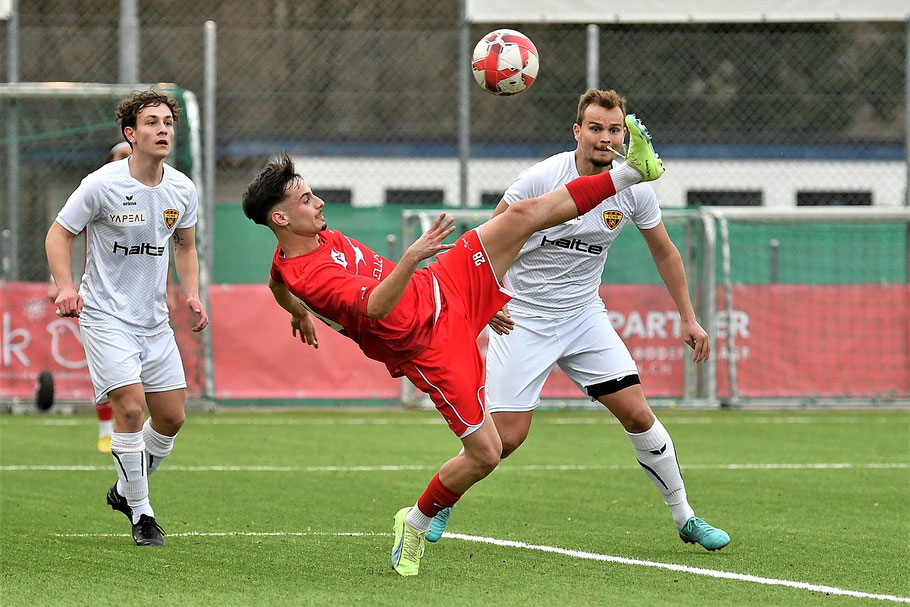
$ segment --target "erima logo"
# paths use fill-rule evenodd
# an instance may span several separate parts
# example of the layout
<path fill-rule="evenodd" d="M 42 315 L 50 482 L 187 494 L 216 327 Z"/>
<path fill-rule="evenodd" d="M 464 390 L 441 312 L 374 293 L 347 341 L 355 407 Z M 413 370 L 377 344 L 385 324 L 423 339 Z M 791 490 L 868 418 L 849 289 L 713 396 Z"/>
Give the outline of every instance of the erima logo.
<path fill-rule="evenodd" d="M 137 203 L 133 200 L 133 196 L 131 195 L 127 195 L 126 197 L 125 195 L 125 200 L 123 203 L 124 206 L 135 206 Z"/>
<path fill-rule="evenodd" d="M 155 247 L 150 243 L 145 242 L 138 245 L 129 246 L 121 245 L 115 241 L 114 243 L 112 252 L 116 254 L 121 252 L 124 256 L 135 255 L 145 255 L 157 257 L 163 256 L 165 251 L 165 246 Z"/>
<path fill-rule="evenodd" d="M 109 212 L 108 215 L 110 224 L 120 226 L 145 225 L 147 222 L 146 211 L 138 211 L 124 212 L 120 213 L 114 212 Z"/>
<path fill-rule="evenodd" d="M 574 238 L 570 240 L 564 238 L 553 240 L 548 240 L 546 236 L 544 235 L 541 242 L 541 246 L 544 246 L 548 244 L 564 249 L 575 250 L 594 255 L 598 255 L 603 252 L 604 248 L 599 245 L 586 243 L 578 239 Z"/>

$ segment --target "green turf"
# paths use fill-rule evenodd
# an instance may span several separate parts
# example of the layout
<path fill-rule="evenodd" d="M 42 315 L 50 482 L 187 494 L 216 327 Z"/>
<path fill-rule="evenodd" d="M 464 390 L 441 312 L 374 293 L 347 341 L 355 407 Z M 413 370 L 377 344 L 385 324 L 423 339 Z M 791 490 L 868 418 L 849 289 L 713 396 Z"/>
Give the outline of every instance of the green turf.
<path fill-rule="evenodd" d="M 0 601 L 2 605 L 606 605 L 881 605 L 887 602 L 760 584 L 448 538 L 428 547 L 418 578 L 399 578 L 388 568 L 392 516 L 399 507 L 413 503 L 439 465 L 460 448 L 437 414 L 372 409 L 361 411 L 191 413 L 171 456 L 151 479 L 153 506 L 168 535 L 165 548 L 135 548 L 125 517 L 104 507 L 104 494 L 115 478 L 110 456 L 94 453 L 94 420 L 85 416 L 0 416 Z M 677 446 L 691 502 L 701 516 L 730 532 L 733 542 L 716 554 L 681 543 L 660 496 L 638 467 L 621 428 L 606 415 L 589 412 L 544 412 L 537 414 L 528 442 L 462 499 L 453 513 L 449 531 L 660 563 L 669 563 L 910 598 L 910 470 L 910 415 L 906 412 L 839 413 L 666 412 L 660 413 Z M 720 468 L 728 464 L 812 464 L 851 463 L 851 468 Z M 316 466 L 384 466 L 422 466 L 419 470 L 316 470 Z M 293 470 L 188 470 L 195 466 L 286 466 Z M 86 471 L 10 470 L 10 466 L 100 466 Z M 192 532 L 297 533 L 301 535 L 179 536 Z M 864 464 L 895 464 L 899 467 L 869 468 Z M 371 535 L 336 536 L 353 531 Z"/>

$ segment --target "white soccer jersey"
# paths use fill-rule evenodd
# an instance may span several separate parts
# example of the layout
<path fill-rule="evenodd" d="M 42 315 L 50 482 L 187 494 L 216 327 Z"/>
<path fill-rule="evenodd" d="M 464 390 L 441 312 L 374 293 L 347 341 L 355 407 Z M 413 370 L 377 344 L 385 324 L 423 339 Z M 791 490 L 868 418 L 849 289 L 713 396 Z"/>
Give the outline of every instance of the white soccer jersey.
<path fill-rule="evenodd" d="M 166 287 L 169 258 L 169 240 L 176 229 L 194 226 L 197 218 L 198 198 L 195 186 L 183 173 L 166 164 L 162 181 L 154 187 L 147 186 L 132 178 L 127 159 L 107 164 L 86 177 L 70 197 L 55 220 L 74 235 L 85 229 L 87 242 L 86 264 L 79 291 L 85 303 L 79 322 L 88 326 L 127 325 L 140 334 L 155 334 L 167 325 Z"/>
<path fill-rule="evenodd" d="M 590 212 L 562 224 L 536 232 L 528 240 L 507 272 L 507 286 L 516 294 L 509 304 L 509 310 L 523 316 L 563 319 L 576 314 L 590 303 L 599 299 L 598 288 L 609 248 L 624 226 L 631 221 L 640 229 L 651 229 L 660 223 L 661 215 L 655 193 L 649 184 L 639 183 L 606 199 Z M 502 197 L 509 205 L 515 201 L 540 196 L 579 177 L 573 151 L 567 151 L 550 157 L 523 171 Z"/>

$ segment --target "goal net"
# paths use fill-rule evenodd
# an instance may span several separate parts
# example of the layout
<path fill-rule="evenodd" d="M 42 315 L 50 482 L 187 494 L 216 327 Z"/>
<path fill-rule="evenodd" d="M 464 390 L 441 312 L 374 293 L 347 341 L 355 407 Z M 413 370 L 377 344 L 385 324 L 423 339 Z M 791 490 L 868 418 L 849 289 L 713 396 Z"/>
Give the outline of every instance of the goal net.
<path fill-rule="evenodd" d="M 91 396 L 91 387 L 74 320 L 57 318 L 46 294 L 50 276 L 44 246 L 46 231 L 67 199 L 84 177 L 108 161 L 112 147 L 123 139 L 113 115 L 120 102 L 134 91 L 155 87 L 177 98 L 182 111 L 177 125 L 176 146 L 167 162 L 188 175 L 200 187 L 201 168 L 198 106 L 193 93 L 172 85 L 57 83 L 0 83 L 0 114 L 3 126 L 0 130 L 0 171 L 4 176 L 0 199 L 0 252 L 2 256 L 2 308 L 5 349 L 0 368 L 0 401 L 33 398 L 36 378 L 43 369 L 52 371 L 58 399 L 84 401 Z M 190 397 L 200 397 L 209 393 L 206 387 L 204 332 L 196 335 L 189 330 L 191 319 L 185 305 L 175 271 L 169 273 L 169 305 L 177 339 L 186 368 Z M 78 282 L 84 265 L 84 237 L 79 236 L 73 248 L 73 276 Z M 205 214 L 200 208 L 200 223 Z"/>
<path fill-rule="evenodd" d="M 678 313 L 656 270 L 641 236 L 629 228 L 610 249 L 600 291 L 613 324 L 635 359 L 646 395 L 660 406 L 717 407 L 902 407 L 910 404 L 910 208 L 807 208 L 786 210 L 706 207 L 699 210 L 664 210 L 663 220 L 685 263 L 694 308 L 712 343 L 711 361 L 695 366 L 678 332 Z M 557 367 L 551 374 L 542 394 L 545 407 L 587 406 L 591 404 Z M 402 215 L 402 247 L 406 247 L 424 232 L 441 210 L 404 211 Z M 467 230 L 489 219 L 490 211 L 443 209 Z M 429 400 L 405 381 L 401 401 L 426 406 Z M 482 335 L 479 342 L 483 350 L 487 337 Z"/>

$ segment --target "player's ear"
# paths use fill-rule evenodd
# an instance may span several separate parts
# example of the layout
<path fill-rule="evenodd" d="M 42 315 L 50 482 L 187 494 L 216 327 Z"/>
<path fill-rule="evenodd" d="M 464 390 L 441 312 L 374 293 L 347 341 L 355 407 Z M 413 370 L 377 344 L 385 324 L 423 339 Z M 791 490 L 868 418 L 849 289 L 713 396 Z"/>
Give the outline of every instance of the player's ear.
<path fill-rule="evenodd" d="M 127 141 L 132 144 L 136 143 L 134 136 L 135 128 L 127 126 L 123 130 L 124 135 Z"/>
<path fill-rule="evenodd" d="M 573 134 L 577 142 L 579 140 L 581 128 L 579 124 L 575 123 L 574 125 L 573 123 Z"/>
<path fill-rule="evenodd" d="M 284 226 L 288 225 L 288 215 L 279 209 L 273 209 L 270 214 L 270 218 L 275 225 L 280 226 Z"/>

